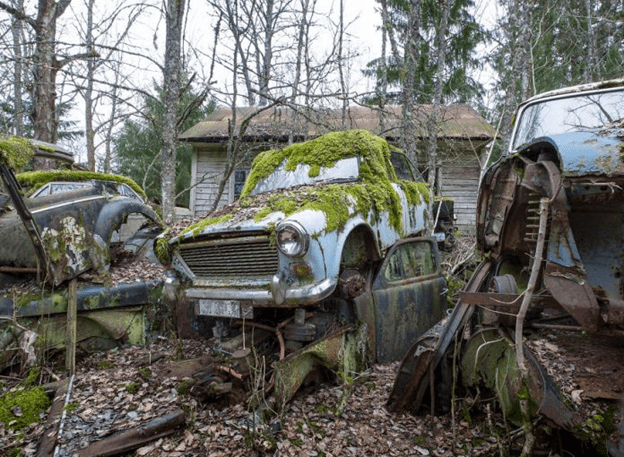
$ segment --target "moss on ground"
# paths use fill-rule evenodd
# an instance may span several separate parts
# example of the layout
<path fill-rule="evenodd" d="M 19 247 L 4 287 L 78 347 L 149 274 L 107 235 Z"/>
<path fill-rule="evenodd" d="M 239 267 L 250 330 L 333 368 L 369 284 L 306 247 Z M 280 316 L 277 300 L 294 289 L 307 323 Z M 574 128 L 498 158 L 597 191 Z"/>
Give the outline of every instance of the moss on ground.
<path fill-rule="evenodd" d="M 50 405 L 50 400 L 42 387 L 37 387 L 32 389 L 11 391 L 7 392 L 0 397 L 0 422 L 3 422 L 7 428 L 18 430 L 26 427 L 32 423 L 37 423 L 41 420 L 40 415 L 46 412 Z"/>

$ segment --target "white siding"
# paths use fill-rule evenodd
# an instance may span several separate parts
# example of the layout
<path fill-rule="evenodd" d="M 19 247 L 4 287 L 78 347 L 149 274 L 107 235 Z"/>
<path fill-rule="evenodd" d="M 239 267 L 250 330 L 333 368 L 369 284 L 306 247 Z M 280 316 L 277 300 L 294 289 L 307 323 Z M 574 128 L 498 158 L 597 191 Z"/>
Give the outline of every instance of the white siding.
<path fill-rule="evenodd" d="M 202 215 L 209 211 L 217 194 L 218 186 L 224 172 L 226 161 L 226 154 L 223 152 L 209 152 L 201 151 L 197 153 L 197 159 L 194 165 L 193 174 L 196 182 L 201 181 L 194 189 L 193 202 L 192 208 L 194 215 Z M 232 190 L 232 184 L 228 183 L 225 187 L 219 203 L 219 207 L 223 206 L 231 202 Z"/>

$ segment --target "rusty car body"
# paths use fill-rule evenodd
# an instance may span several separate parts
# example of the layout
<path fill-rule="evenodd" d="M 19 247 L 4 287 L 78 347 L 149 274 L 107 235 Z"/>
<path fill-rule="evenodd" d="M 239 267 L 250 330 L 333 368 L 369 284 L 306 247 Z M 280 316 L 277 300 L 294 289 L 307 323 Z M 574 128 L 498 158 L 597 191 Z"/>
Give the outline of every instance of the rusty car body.
<path fill-rule="evenodd" d="M 524 344 L 528 367 L 526 376 L 531 405 L 530 412 L 577 436 L 591 429 L 591 417 L 583 417 L 582 399 L 592 404 L 591 411 L 610 410 L 616 428 L 599 427 L 600 453 L 622 455 L 624 447 L 618 437 L 622 431 L 617 429 L 618 401 L 622 401 L 621 380 L 624 340 L 624 79 L 567 88 L 535 96 L 522 104 L 517 113 L 509 151 L 485 173 L 481 183 L 477 213 L 477 242 L 485 258 L 462 293 L 451 315 L 415 342 L 405 357 L 389 401 L 390 409 L 419 412 L 449 409 L 452 395 L 449 380 L 449 357 L 460 357 L 459 367 L 465 386 L 485 385 L 493 391 L 507 418 L 513 417 L 523 395 L 516 343 L 529 328 L 533 333 L 532 339 L 546 338 L 545 348 L 557 349 L 552 342 L 558 337 L 562 345 L 574 340 L 575 335 L 588 334 L 594 347 L 589 353 L 620 354 L 602 361 L 599 367 L 592 366 L 592 357 L 587 356 L 575 370 L 576 399 L 555 383 L 529 341 Z M 581 381 L 584 373 L 599 373 L 590 383 Z"/>
<path fill-rule="evenodd" d="M 160 218 L 138 193 L 127 184 L 110 180 L 108 175 L 88 173 L 89 178 L 78 182 L 66 182 L 52 181 L 34 190 L 34 195 L 27 197 L 22 196 L 22 188 L 12 169 L 4 162 L 0 166 L 3 189 L 0 195 L 0 238 L 11 241 L 0 246 L 0 285 L 8 285 L 29 275 L 35 275 L 53 285 L 58 285 L 87 271 L 106 269 L 110 262 L 110 251 L 114 246 L 125 244 L 131 250 L 140 249 L 137 240 L 143 245 L 149 237 L 153 240 L 162 229 Z M 143 231 L 137 226 L 138 236 L 129 233 L 125 239 L 119 239 L 118 233 L 131 215 L 140 215 L 146 224 Z M 66 162 L 72 162 L 71 156 L 47 146 L 43 149 L 33 149 L 34 155 L 42 155 Z M 72 171 L 46 172 L 52 176 L 70 176 Z"/>
<path fill-rule="evenodd" d="M 132 278 L 130 283 L 110 282 L 110 265 L 120 260 L 157 261 L 153 253 L 153 241 L 162 230 L 160 218 L 144 200 L 139 187 L 127 178 L 66 168 L 62 170 L 24 173 L 16 176 L 14 171 L 33 157 L 53 159 L 68 166 L 74 161 L 72 155 L 55 145 L 19 138 L 1 138 L 0 143 L 0 238 L 4 241 L 0 249 L 0 317 L 4 321 L 0 331 L 3 353 L 0 359 L 0 370 L 18 364 L 22 351 L 17 343 L 21 335 L 36 334 L 31 329 L 36 329 L 38 348 L 47 351 L 65 346 L 66 341 L 68 304 L 70 300 L 67 281 L 82 277 L 76 293 L 78 328 L 75 341 L 87 350 L 108 348 L 120 342 L 140 343 L 145 341 L 143 304 L 158 302 L 163 279 Z M 19 183 L 28 184 L 31 190 Z"/>
<path fill-rule="evenodd" d="M 239 346 L 227 346 L 228 352 L 252 349 L 266 355 L 277 404 L 282 404 L 292 396 L 308 375 L 320 367 L 337 371 L 346 381 L 366 360 L 388 361 L 400 358 L 407 344 L 442 317 L 446 311 L 445 282 L 441 274 L 436 237 L 426 236 L 428 190 L 426 184 L 417 178 L 407 157 L 367 131 L 333 132 L 315 140 L 260 154 L 255 160 L 239 202 L 214 213 L 169 241 L 173 254 L 173 267 L 180 275 L 184 298 L 190 301 L 197 314 L 214 319 L 214 336 L 221 342 L 238 338 Z M 245 327 L 268 332 L 252 345 L 250 336 L 242 337 Z M 404 179 L 396 177 L 398 168 Z"/>

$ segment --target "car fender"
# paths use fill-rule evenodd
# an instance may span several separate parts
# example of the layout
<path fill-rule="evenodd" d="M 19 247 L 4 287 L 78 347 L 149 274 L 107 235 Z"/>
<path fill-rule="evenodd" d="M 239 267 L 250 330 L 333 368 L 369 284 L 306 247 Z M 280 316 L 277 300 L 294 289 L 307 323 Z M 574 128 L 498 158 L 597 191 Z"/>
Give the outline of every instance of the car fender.
<path fill-rule="evenodd" d="M 357 230 L 364 230 L 374 241 L 373 246 L 375 258 L 381 258 L 381 249 L 378 238 L 375 236 L 375 232 L 371 226 L 361 217 L 351 218 L 340 230 L 336 230 L 318 238 L 325 257 L 326 269 L 328 278 L 339 278 L 341 261 L 346 242 L 351 234 Z"/>
<path fill-rule="evenodd" d="M 162 225 L 159 217 L 152 208 L 147 205 L 130 198 L 119 198 L 108 203 L 103 207 L 98 217 L 94 230 L 94 234 L 99 236 L 108 244 L 114 231 L 118 229 L 126 219 L 129 214 L 136 213 L 142 214 L 159 225 Z"/>

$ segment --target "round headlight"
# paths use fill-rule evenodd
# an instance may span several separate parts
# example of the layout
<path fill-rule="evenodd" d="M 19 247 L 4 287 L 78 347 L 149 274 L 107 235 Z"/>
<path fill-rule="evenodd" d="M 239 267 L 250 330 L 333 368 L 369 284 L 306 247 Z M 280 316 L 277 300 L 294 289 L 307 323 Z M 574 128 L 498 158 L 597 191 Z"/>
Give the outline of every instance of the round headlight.
<path fill-rule="evenodd" d="M 277 227 L 276 233 L 278 249 L 284 254 L 291 257 L 297 257 L 306 253 L 308 246 L 308 236 L 307 234 L 301 225 L 295 222 L 285 222 Z"/>

